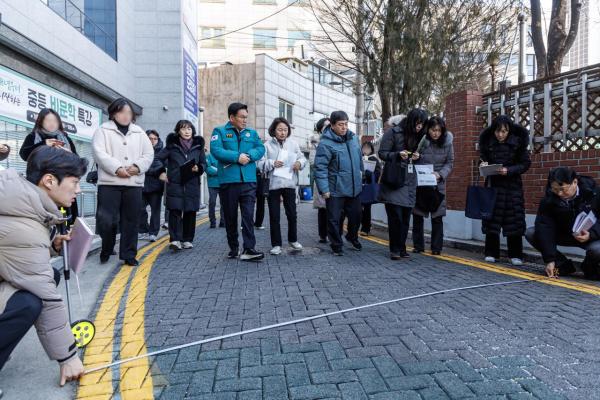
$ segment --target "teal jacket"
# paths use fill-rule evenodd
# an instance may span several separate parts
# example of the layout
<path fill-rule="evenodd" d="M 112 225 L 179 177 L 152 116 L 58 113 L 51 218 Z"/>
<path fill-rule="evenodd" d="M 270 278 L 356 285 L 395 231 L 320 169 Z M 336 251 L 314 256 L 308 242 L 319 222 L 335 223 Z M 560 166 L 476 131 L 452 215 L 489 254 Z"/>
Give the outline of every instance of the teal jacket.
<path fill-rule="evenodd" d="M 260 160 L 266 152 L 264 146 L 255 130 L 246 128 L 239 133 L 228 121 L 226 124 L 215 128 L 211 138 L 211 153 L 218 162 L 218 177 L 220 185 L 231 183 L 241 183 L 256 182 L 256 162 Z M 250 157 L 250 162 L 245 165 L 238 164 L 239 156 L 244 153 Z"/>
<path fill-rule="evenodd" d="M 322 194 L 329 193 L 333 197 L 356 197 L 362 192 L 362 173 L 364 169 L 360 145 L 357 137 L 353 132 L 349 131 L 343 137 L 336 134 L 328 127 L 324 132 L 316 151 L 315 162 L 315 178 L 318 190 Z"/>
<path fill-rule="evenodd" d="M 210 188 L 219 188 L 220 186 L 218 175 L 218 162 L 212 154 L 208 153 L 206 159 L 206 170 L 208 186 Z"/>

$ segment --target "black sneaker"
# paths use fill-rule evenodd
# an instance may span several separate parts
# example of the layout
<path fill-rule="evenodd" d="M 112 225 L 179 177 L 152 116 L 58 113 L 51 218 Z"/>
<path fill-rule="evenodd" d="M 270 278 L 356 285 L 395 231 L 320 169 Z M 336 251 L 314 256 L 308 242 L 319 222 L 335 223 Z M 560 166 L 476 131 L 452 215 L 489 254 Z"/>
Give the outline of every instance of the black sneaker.
<path fill-rule="evenodd" d="M 432 250 L 431 253 L 432 255 L 437 256 L 441 255 L 441 251 L 436 250 Z"/>
<path fill-rule="evenodd" d="M 410 256 L 406 251 L 402 251 L 399 253 L 400 257 L 405 258 L 410 258 Z"/>
<path fill-rule="evenodd" d="M 351 244 L 354 250 L 358 251 L 362 250 L 362 244 L 356 239 L 357 240 L 349 241 Z"/>
<path fill-rule="evenodd" d="M 390 253 L 390 259 L 393 260 L 401 260 L 402 258 L 400 254 L 394 253 Z"/>
<path fill-rule="evenodd" d="M 328 241 L 326 238 L 320 238 L 319 243 L 326 244 Z"/>
<path fill-rule="evenodd" d="M 216 223 L 211 223 L 210 225 L 210 229 L 215 229 L 216 227 Z"/>
<path fill-rule="evenodd" d="M 139 264 L 138 260 L 137 260 L 134 258 L 126 260 L 125 259 L 124 265 L 129 266 L 138 266 Z"/>
<path fill-rule="evenodd" d="M 109 261 L 110 255 L 106 255 L 102 254 L 100 256 L 100 262 L 101 264 L 105 264 Z"/>
<path fill-rule="evenodd" d="M 242 253 L 240 257 L 240 260 L 245 261 L 255 261 L 262 260 L 264 257 L 264 253 L 256 251 L 255 249 L 245 249 Z"/>
<path fill-rule="evenodd" d="M 238 257 L 239 255 L 239 249 L 232 249 L 228 254 L 228 258 L 230 259 L 234 259 Z"/>
<path fill-rule="evenodd" d="M 337 256 L 343 256 L 344 254 L 343 250 L 341 249 L 332 249 L 334 255 Z"/>
<path fill-rule="evenodd" d="M 224 222 L 222 220 L 219 224 L 219 228 L 224 228 L 225 226 Z"/>
<path fill-rule="evenodd" d="M 412 251 L 413 253 L 418 254 L 422 253 L 425 251 L 421 249 L 414 248 Z"/>

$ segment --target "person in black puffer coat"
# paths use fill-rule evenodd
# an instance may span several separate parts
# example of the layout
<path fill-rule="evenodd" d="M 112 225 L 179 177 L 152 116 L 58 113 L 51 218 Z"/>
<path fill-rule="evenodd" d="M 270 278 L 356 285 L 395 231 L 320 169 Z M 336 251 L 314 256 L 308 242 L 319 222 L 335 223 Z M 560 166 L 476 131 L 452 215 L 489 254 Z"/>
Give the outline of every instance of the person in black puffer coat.
<path fill-rule="evenodd" d="M 483 165 L 487 164 L 491 165 L 496 164 L 503 165 L 498 169 L 498 174 L 486 178 L 486 184 L 496 189 L 497 194 L 492 219 L 482 221 L 482 231 L 486 235 L 485 250 L 486 261 L 494 262 L 500 257 L 500 231 L 507 237 L 508 253 L 512 265 L 522 265 L 523 251 L 522 237 L 526 231 L 524 197 L 521 175 L 529 169 L 531 163 L 528 149 L 529 139 L 529 132 L 521 126 L 512 122 L 508 116 L 502 115 L 495 119 L 491 126 L 482 131 L 479 138 L 479 145 L 480 157 Z"/>
<path fill-rule="evenodd" d="M 143 207 L 141 211 L 139 233 L 143 235 L 147 235 L 147 239 L 152 242 L 156 241 L 156 236 L 158 235 L 160 228 L 161 202 L 164 189 L 164 183 L 160 178 L 165 169 L 162 163 L 158 157 L 159 152 L 163 149 L 163 143 L 160 138 L 159 133 L 155 130 L 147 130 L 146 133 L 153 145 L 155 156 L 153 162 L 145 175 L 145 180 L 143 190 Z M 147 206 L 151 207 L 150 224 L 148 222 Z"/>
<path fill-rule="evenodd" d="M 206 168 L 206 161 L 204 151 L 204 139 L 200 136 L 196 136 L 196 131 L 194 126 L 190 121 L 182 120 L 177 123 L 174 133 L 169 134 L 166 140 L 166 147 L 158 153 L 158 157 L 166 168 L 167 172 L 166 206 L 169 211 L 169 220 L 168 225 L 170 237 L 170 246 L 171 250 L 192 249 L 195 232 L 196 214 L 200 207 L 200 192 L 201 188 L 200 177 Z M 193 177 L 186 182 L 182 182 L 182 176 L 180 167 L 190 160 L 194 160 Z"/>

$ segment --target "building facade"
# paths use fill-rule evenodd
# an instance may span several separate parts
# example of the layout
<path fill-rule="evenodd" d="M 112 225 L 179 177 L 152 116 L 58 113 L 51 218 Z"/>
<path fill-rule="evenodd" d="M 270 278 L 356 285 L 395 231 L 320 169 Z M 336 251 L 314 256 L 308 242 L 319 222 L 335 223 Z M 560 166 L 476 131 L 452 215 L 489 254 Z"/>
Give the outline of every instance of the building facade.
<path fill-rule="evenodd" d="M 161 2 L 102 0 L 0 0 L 0 142 L 8 144 L 13 149 L 9 158 L 2 166 L 24 169 L 24 164 L 17 155 L 25 136 L 31 128 L 40 109 L 46 107 L 54 108 L 60 114 L 75 142 L 79 153 L 89 158 L 91 136 L 100 123 L 107 119 L 106 108 L 111 101 L 122 96 L 131 100 L 138 115 L 137 123 L 145 129 L 157 129 L 163 137 L 171 131 L 179 119 L 186 118 L 197 123 L 198 113 L 197 84 L 197 9 L 195 0 L 182 0 Z"/>
<path fill-rule="evenodd" d="M 314 125 L 320 119 L 336 110 L 342 110 L 348 113 L 350 120 L 350 129 L 355 130 L 354 112 L 356 104 L 356 98 L 352 91 L 352 82 L 344 77 L 318 65 L 293 58 L 289 58 L 278 61 L 262 53 L 254 57 L 256 62 L 236 65 L 226 65 L 200 70 L 200 96 L 203 113 L 203 120 L 205 140 L 209 143 L 210 134 L 214 128 L 228 121 L 227 108 L 229 103 L 239 101 L 249 105 L 249 125 L 257 130 L 263 141 L 268 138 L 267 130 L 273 119 L 280 116 L 288 119 L 293 127 L 292 138 L 297 141 L 303 151 L 309 151 L 310 137 L 314 132 Z"/>

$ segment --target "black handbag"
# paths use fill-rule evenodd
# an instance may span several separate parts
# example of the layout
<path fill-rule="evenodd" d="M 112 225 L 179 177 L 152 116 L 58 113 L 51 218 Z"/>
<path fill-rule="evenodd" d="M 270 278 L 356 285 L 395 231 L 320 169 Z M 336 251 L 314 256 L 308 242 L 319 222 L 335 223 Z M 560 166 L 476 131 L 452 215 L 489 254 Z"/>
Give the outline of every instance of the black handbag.
<path fill-rule="evenodd" d="M 468 186 L 465 212 L 465 216 L 472 219 L 489 220 L 493 217 L 493 215 L 496 199 L 497 192 L 495 188 L 484 186 L 480 186 L 477 184 Z"/>
<path fill-rule="evenodd" d="M 90 184 L 96 185 L 98 181 L 98 175 L 97 164 L 94 164 L 94 165 L 86 177 L 86 182 Z"/>
<path fill-rule="evenodd" d="M 424 212 L 428 212 L 433 213 L 438 210 L 445 198 L 444 194 L 440 192 L 437 186 L 418 186 L 416 192 L 416 208 Z"/>
<path fill-rule="evenodd" d="M 405 185 L 407 169 L 402 162 L 398 157 L 394 157 L 391 161 L 386 161 L 384 166 L 383 171 L 380 177 L 380 183 L 385 185 L 393 189 L 399 189 Z"/>

